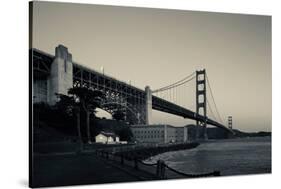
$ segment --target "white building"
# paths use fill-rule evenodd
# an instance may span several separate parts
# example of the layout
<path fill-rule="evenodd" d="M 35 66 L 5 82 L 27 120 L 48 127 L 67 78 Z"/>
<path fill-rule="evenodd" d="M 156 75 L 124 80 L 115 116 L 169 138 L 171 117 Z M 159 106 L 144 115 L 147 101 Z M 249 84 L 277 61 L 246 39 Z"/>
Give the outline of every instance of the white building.
<path fill-rule="evenodd" d="M 119 143 L 119 136 L 115 135 L 114 133 L 110 133 L 104 132 L 102 131 L 100 134 L 96 135 L 95 139 L 96 143 L 110 144 Z"/>
<path fill-rule="evenodd" d="M 131 127 L 131 129 L 135 138 L 138 142 L 153 143 L 160 143 L 179 142 L 187 142 L 188 138 L 188 131 L 187 127 L 176 127 L 169 125 L 135 125 Z"/>

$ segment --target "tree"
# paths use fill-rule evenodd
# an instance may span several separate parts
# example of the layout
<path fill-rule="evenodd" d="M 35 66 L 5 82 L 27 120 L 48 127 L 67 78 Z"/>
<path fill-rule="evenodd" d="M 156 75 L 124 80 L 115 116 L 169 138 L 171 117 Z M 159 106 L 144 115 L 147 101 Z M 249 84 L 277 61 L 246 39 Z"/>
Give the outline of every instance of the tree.
<path fill-rule="evenodd" d="M 125 120 L 125 112 L 119 109 L 112 114 L 113 119 L 117 120 L 118 121 Z"/>
<path fill-rule="evenodd" d="M 86 129 L 88 143 L 91 143 L 90 120 L 90 114 L 95 115 L 96 109 L 98 106 L 99 108 L 102 102 L 105 98 L 105 96 L 103 92 L 97 90 L 93 90 L 83 87 L 75 87 L 69 89 L 68 94 L 73 96 L 76 103 L 78 103 L 80 108 L 84 110 L 86 113 L 86 125 L 87 131 Z"/>
<path fill-rule="evenodd" d="M 133 137 L 133 134 L 130 128 L 131 127 L 125 127 L 121 128 L 118 132 L 118 136 L 119 135 L 121 141 L 131 141 Z"/>
<path fill-rule="evenodd" d="M 83 146 L 81 130 L 80 121 L 80 107 L 79 103 L 75 100 L 74 96 L 69 96 L 61 94 L 57 94 L 60 100 L 56 103 L 56 106 L 58 110 L 64 111 L 71 116 L 76 115 L 76 117 L 77 123 L 76 121 L 77 127 L 77 131 L 79 143 L 79 149 L 80 153 L 83 149 Z"/>

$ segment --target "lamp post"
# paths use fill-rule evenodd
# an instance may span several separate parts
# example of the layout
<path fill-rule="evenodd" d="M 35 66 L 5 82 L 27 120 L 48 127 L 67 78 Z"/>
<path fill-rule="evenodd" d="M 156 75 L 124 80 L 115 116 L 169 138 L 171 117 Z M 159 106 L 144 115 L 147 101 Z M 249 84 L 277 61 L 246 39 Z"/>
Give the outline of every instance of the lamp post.
<path fill-rule="evenodd" d="M 101 71 L 104 76 L 104 67 L 102 65 L 101 70 Z"/>

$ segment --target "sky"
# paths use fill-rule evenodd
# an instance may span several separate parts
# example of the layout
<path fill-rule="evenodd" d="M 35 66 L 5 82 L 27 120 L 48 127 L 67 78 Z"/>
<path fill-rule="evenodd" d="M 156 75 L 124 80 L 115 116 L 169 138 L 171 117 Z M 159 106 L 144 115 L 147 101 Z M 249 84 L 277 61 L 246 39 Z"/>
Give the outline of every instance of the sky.
<path fill-rule="evenodd" d="M 216 104 L 224 124 L 227 124 L 227 118 L 230 114 L 233 118 L 233 128 L 245 131 L 271 131 L 272 105 L 272 75 L 271 52 L 271 16 L 234 14 L 161 9 L 125 7 L 45 2 L 34 2 L 33 18 L 33 47 L 54 55 L 56 46 L 62 44 L 68 48 L 75 62 L 96 70 L 104 69 L 104 73 L 123 81 L 128 82 L 137 87 L 143 89 L 148 85 L 154 90 L 177 81 L 197 70 L 205 68 L 208 76 Z M 195 111 L 195 80 L 174 91 L 178 97 L 176 103 Z M 162 123 L 180 126 L 196 122 L 157 111 L 153 111 L 153 117 L 152 122 L 156 124 Z M 210 90 L 207 89 L 207 98 L 210 99 Z M 211 118 L 218 118 L 211 116 L 209 107 L 207 108 Z M 210 100 L 211 108 L 215 105 Z"/>

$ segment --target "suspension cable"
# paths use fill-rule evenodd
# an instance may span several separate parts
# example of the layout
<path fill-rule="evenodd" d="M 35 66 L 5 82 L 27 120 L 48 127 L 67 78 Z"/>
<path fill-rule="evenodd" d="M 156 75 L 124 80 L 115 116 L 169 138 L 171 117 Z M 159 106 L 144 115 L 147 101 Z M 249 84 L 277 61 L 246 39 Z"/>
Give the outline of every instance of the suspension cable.
<path fill-rule="evenodd" d="M 162 87 L 151 92 L 154 93 L 160 91 L 168 90 L 169 89 L 174 87 L 174 85 L 176 85 L 182 82 L 183 82 L 194 75 L 195 73 L 194 71 L 193 73 L 182 79 L 174 83 L 164 87 Z"/>
<path fill-rule="evenodd" d="M 223 123 L 223 121 L 222 120 L 219 112 L 214 98 L 210 84 L 207 74 L 206 72 L 206 75 L 208 86 L 209 87 L 211 96 L 214 103 L 215 109 L 221 123 Z"/>
<path fill-rule="evenodd" d="M 193 76 L 193 77 L 181 83 L 179 83 L 175 85 L 170 85 L 168 88 L 168 86 L 164 88 L 152 91 L 152 93 L 155 93 L 156 92 L 168 90 L 182 85 L 194 79 L 196 76 Z"/>
<path fill-rule="evenodd" d="M 217 121 L 217 118 L 213 112 L 213 111 L 207 98 L 208 109 L 209 109 L 211 114 L 216 121 Z"/>

